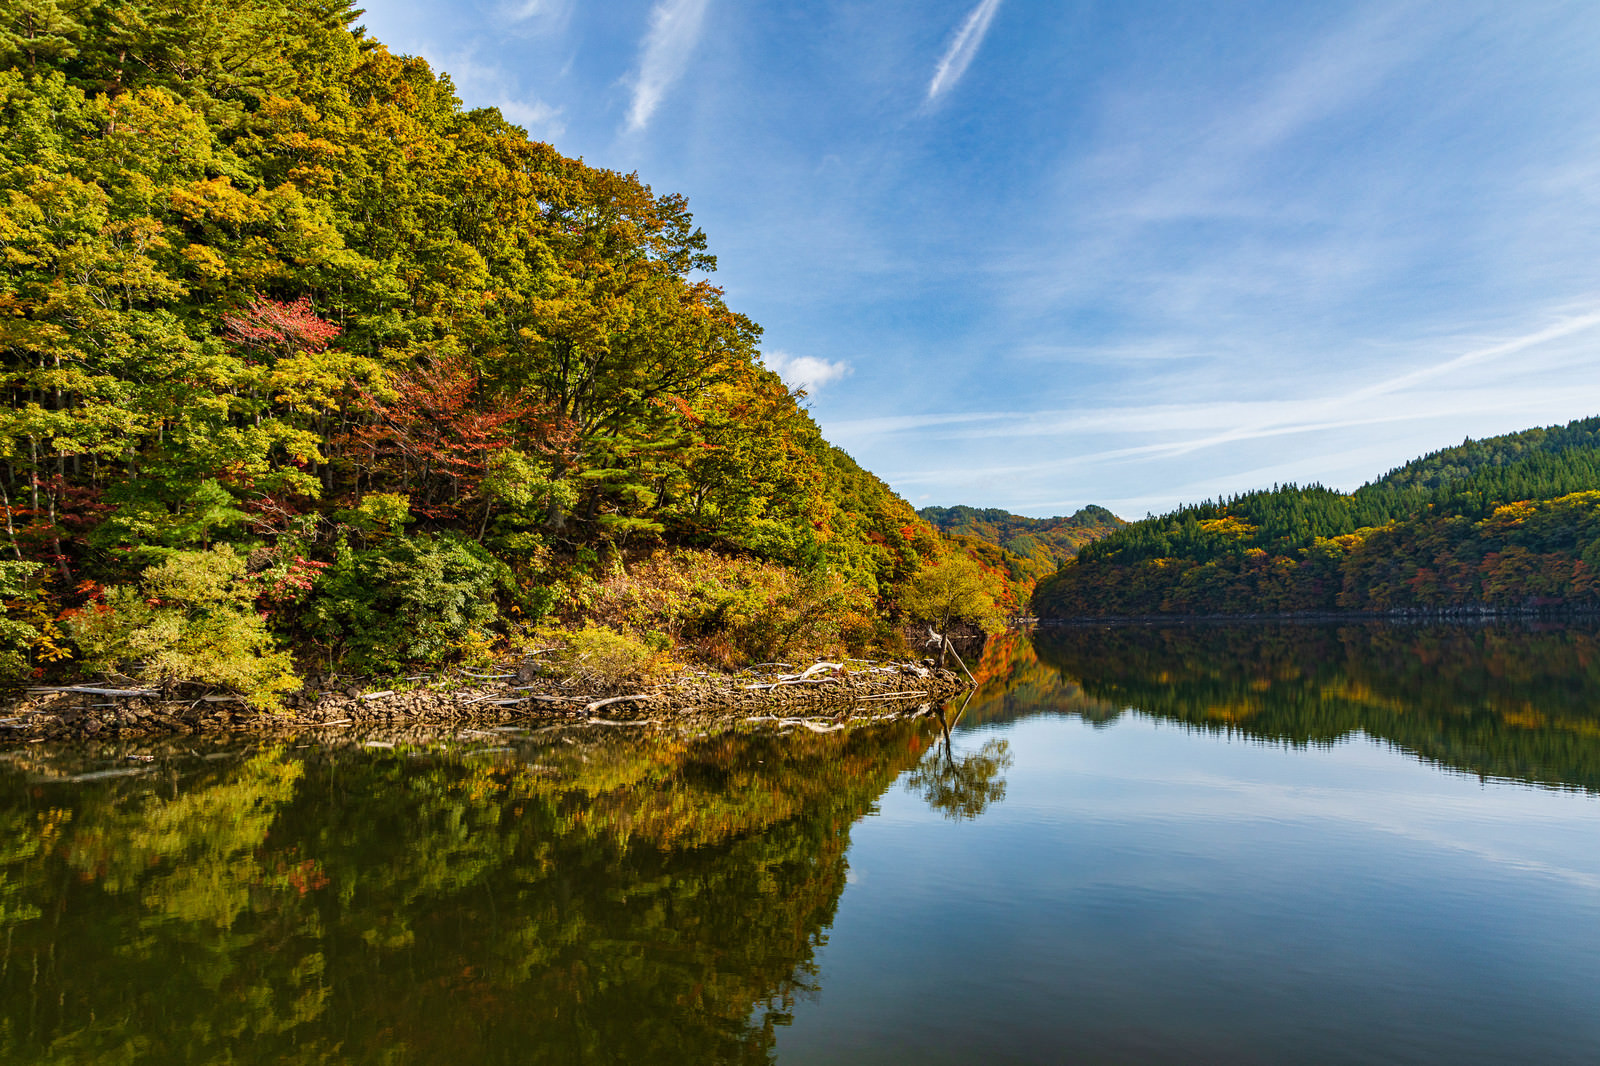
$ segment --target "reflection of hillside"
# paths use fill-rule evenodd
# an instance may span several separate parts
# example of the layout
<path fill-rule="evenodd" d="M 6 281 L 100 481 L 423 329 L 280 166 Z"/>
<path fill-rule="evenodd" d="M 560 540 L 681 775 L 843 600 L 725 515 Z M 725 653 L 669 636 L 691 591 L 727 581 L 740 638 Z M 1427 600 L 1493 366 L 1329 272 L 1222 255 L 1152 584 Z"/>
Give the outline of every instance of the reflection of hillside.
<path fill-rule="evenodd" d="M 275 751 L 189 776 L 121 779 L 75 793 L 71 810 L 16 804 L 1 812 L 0 897 L 8 964 L 0 969 L 0 1058 L 7 1062 L 454 1062 L 685 1062 L 766 1061 L 787 1004 L 815 980 L 810 961 L 843 890 L 850 825 L 930 746 L 925 724 L 827 735 L 724 737 L 664 744 L 551 745 L 494 761 Z"/>
<path fill-rule="evenodd" d="M 1086 695 L 1078 683 L 1058 669 L 1040 660 L 1027 633 L 1010 631 L 990 638 L 984 648 L 981 660 L 973 669 L 978 686 L 960 719 L 962 726 L 998 724 L 1041 713 L 1070 713 L 1092 720 L 1105 720 L 1115 716 L 1114 707 Z"/>
<path fill-rule="evenodd" d="M 1375 623 L 1343 626 L 1286 624 L 1167 627 L 1056 628 L 1040 630 L 1035 641 L 1040 662 L 1079 682 L 1087 695 L 1105 703 L 1200 727 L 1292 743 L 1329 742 L 1359 730 L 1444 766 L 1477 774 L 1600 792 L 1600 636 L 1590 627 L 1537 631 L 1515 626 L 1387 625 Z"/>

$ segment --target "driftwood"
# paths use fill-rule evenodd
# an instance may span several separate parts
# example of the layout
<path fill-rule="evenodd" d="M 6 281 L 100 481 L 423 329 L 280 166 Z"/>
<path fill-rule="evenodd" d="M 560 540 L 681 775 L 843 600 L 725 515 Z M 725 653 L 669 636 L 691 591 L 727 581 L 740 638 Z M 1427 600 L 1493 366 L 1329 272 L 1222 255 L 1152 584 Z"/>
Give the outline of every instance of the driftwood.
<path fill-rule="evenodd" d="M 804 718 L 785 718 L 774 716 L 753 716 L 743 719 L 747 722 L 774 722 L 781 725 L 792 726 L 800 726 L 817 733 L 829 733 L 846 729 L 846 724 L 838 724 L 825 726 Z"/>
<path fill-rule="evenodd" d="M 956 658 L 963 671 L 968 677 L 974 687 L 978 684 L 963 660 L 947 636 L 937 632 L 930 626 L 928 630 L 930 637 L 929 644 L 940 643 L 942 652 L 947 651 Z"/>
<path fill-rule="evenodd" d="M 160 697 L 160 690 L 146 689 L 118 689 L 95 687 L 61 686 L 27 688 L 27 692 L 46 693 L 52 692 L 75 693 L 124 697 Z"/>
<path fill-rule="evenodd" d="M 625 702 L 642 701 L 649 701 L 652 697 L 648 694 L 636 694 L 632 695 L 617 696 L 594 701 L 587 704 L 585 709 L 591 713 L 603 707 Z"/>
<path fill-rule="evenodd" d="M 781 676 L 768 683 L 761 683 L 743 686 L 746 691 L 775 689 L 779 687 L 800 684 L 820 684 L 836 680 L 836 678 L 817 678 L 813 675 L 824 672 L 837 672 L 843 670 L 843 664 L 820 661 L 798 674 Z M 785 664 L 766 664 L 770 665 L 787 665 Z"/>
<path fill-rule="evenodd" d="M 51 783 L 73 783 L 132 776 L 150 773 L 152 768 L 148 767 L 135 767 L 131 768 L 97 771 L 63 777 L 57 777 L 42 779 Z"/>
<path fill-rule="evenodd" d="M 839 683 L 838 678 L 801 678 L 783 679 L 769 683 L 761 683 L 743 686 L 746 691 L 770 690 L 778 688 L 799 685 L 817 685 L 835 683 Z"/>

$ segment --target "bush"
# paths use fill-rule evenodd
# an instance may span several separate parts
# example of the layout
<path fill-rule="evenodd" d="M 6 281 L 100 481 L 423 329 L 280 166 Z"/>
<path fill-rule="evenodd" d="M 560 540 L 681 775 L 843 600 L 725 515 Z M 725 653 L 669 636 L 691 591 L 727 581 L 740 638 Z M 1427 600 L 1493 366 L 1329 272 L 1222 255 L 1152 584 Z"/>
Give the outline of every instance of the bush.
<path fill-rule="evenodd" d="M 176 552 L 161 563 L 143 570 L 139 587 L 117 586 L 106 589 L 105 601 L 68 618 L 67 624 L 86 666 L 107 674 L 133 677 L 138 683 L 168 689 L 179 683 L 199 683 L 232 689 L 258 709 L 275 710 L 281 708 L 280 693 L 300 686 L 289 654 L 277 648 L 263 618 L 252 606 L 256 589 L 245 577 L 245 561 L 224 544 L 204 552 Z"/>
<path fill-rule="evenodd" d="M 20 561 L 0 560 L 0 605 L 4 605 L 4 614 L 0 614 L 0 687 L 10 687 L 24 678 L 30 667 L 30 653 L 37 642 L 46 635 L 43 627 L 49 624 L 48 615 L 42 612 L 39 591 L 35 580 L 42 564 Z"/>
<path fill-rule="evenodd" d="M 557 635 L 560 645 L 550 664 L 553 670 L 562 676 L 613 687 L 628 681 L 640 680 L 664 672 L 670 665 L 664 653 L 663 641 L 640 640 L 626 634 L 594 625 L 586 625 L 579 630 Z"/>
<path fill-rule="evenodd" d="M 408 664 L 437 664 L 457 653 L 463 646 L 480 643 L 500 619 L 495 600 L 496 591 L 513 591 L 514 583 L 510 570 L 478 544 L 450 532 L 437 536 L 392 534 L 370 548 L 354 549 L 341 540 L 335 561 L 324 573 L 305 611 L 307 629 L 333 649 L 337 659 L 360 671 L 390 672 Z"/>
<path fill-rule="evenodd" d="M 782 658 L 796 659 L 865 648 L 877 635 L 877 617 L 869 595 L 827 570 L 800 571 L 776 564 L 704 551 L 657 552 L 607 576 L 594 591 L 588 606 L 594 617 L 618 629 L 660 632 L 695 651 L 702 658 L 723 668 Z"/>

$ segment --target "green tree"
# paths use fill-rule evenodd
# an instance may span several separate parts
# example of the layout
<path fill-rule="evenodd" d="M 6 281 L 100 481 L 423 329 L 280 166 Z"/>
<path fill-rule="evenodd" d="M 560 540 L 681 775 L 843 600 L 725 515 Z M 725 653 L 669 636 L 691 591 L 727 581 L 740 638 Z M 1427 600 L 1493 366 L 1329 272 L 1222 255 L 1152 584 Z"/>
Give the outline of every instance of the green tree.
<path fill-rule="evenodd" d="M 901 597 L 901 605 L 916 619 L 935 623 L 939 633 L 943 634 L 952 620 L 972 621 L 991 633 L 1001 626 L 1003 619 L 995 604 L 990 575 L 976 562 L 963 556 L 953 556 L 918 571 L 911 579 Z"/>
<path fill-rule="evenodd" d="M 280 693 L 298 687 L 289 653 L 279 650 L 253 602 L 258 591 L 245 575 L 245 562 L 226 544 L 201 552 L 179 552 L 143 572 L 139 587 L 117 586 L 107 588 L 104 601 L 69 618 L 68 627 L 88 667 L 167 689 L 182 682 L 231 688 L 257 709 L 274 710 L 281 706 Z"/>

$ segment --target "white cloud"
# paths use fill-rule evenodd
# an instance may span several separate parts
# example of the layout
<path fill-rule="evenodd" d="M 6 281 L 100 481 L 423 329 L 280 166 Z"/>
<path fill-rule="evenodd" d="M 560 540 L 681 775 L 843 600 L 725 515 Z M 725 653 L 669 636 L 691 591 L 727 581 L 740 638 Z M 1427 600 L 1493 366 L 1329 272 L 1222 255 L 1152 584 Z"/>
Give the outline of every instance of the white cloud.
<path fill-rule="evenodd" d="M 828 384 L 851 374 L 853 370 L 849 363 L 842 361 L 832 361 L 809 356 L 796 356 L 780 351 L 764 353 L 763 360 L 766 366 L 778 374 L 790 388 L 803 389 L 812 395 Z"/>
<path fill-rule="evenodd" d="M 1593 303 L 1555 308 L 1493 338 L 1478 331 L 1387 345 L 1388 373 L 1367 366 L 1358 374 L 1335 373 L 1316 386 L 1306 380 L 1302 396 L 1283 398 L 1267 390 L 1231 386 L 1194 399 L 1147 378 L 1142 396 L 1028 410 L 954 411 L 830 421 L 823 426 L 830 439 L 854 453 L 874 455 L 874 468 L 901 492 L 929 491 L 944 502 L 978 501 L 1030 514 L 1054 513 L 1093 500 L 1127 517 L 1280 482 L 1318 482 L 1347 491 L 1418 455 L 1460 442 L 1462 434 L 1483 437 L 1600 413 L 1600 383 L 1593 376 L 1600 309 Z"/>
<path fill-rule="evenodd" d="M 536 97 L 531 100 L 521 99 L 521 91 L 516 78 L 499 65 L 479 60 L 474 50 L 466 49 L 451 53 L 438 54 L 424 49 L 420 53 L 437 71 L 448 72 L 466 108 L 497 107 L 506 120 L 523 127 L 534 139 L 550 141 L 562 136 L 566 129 L 562 116 L 563 108 L 550 105 Z"/>
<path fill-rule="evenodd" d="M 562 32 L 571 18 L 573 6 L 572 0 L 510 0 L 499 9 L 502 16 L 509 24 L 516 25 L 520 34 L 550 35 Z"/>
<path fill-rule="evenodd" d="M 937 66 L 927 90 L 927 100 L 931 102 L 951 89 L 962 77 L 978 51 L 1000 4 L 1000 0 L 981 0 L 963 22 Z"/>
<path fill-rule="evenodd" d="M 651 11 L 649 29 L 642 43 L 639 70 L 633 81 L 633 97 L 628 116 L 628 129 L 635 131 L 644 129 L 667 91 L 682 75 L 699 38 L 709 0 L 662 0 Z"/>
<path fill-rule="evenodd" d="M 524 128 L 536 139 L 552 140 L 561 136 L 565 131 L 565 125 L 561 118 L 563 109 L 546 104 L 539 100 L 527 103 L 503 99 L 496 105 L 507 120 Z"/>

